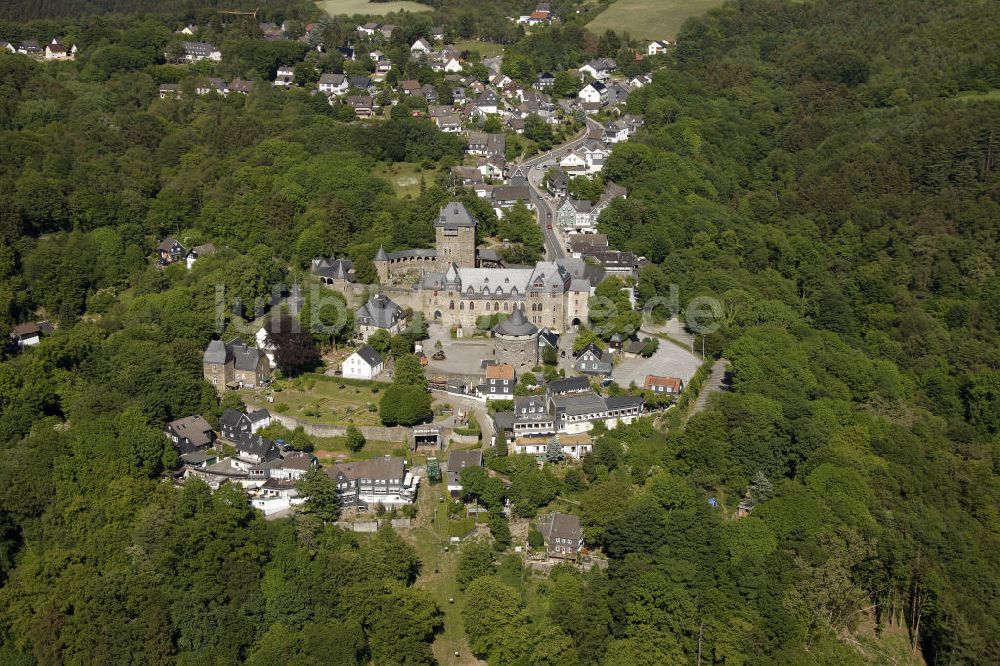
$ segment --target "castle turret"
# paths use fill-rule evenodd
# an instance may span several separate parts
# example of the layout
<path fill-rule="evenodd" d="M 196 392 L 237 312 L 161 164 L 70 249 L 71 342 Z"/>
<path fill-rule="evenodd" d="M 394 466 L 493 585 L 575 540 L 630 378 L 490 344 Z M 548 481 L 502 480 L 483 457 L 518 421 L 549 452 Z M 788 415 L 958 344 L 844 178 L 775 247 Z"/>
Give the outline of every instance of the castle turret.
<path fill-rule="evenodd" d="M 374 266 L 376 270 L 381 284 L 388 284 L 389 280 L 389 261 L 388 256 L 384 249 L 384 246 L 380 244 L 379 248 L 373 261 Z"/>

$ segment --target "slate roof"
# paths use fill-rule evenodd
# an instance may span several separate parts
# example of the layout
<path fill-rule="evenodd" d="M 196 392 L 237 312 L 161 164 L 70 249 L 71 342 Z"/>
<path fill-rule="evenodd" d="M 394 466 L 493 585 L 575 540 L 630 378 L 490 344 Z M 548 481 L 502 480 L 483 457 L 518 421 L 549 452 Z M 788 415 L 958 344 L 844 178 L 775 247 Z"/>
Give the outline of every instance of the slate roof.
<path fill-rule="evenodd" d="M 248 346 L 240 341 L 234 341 L 228 345 L 233 353 L 235 370 L 246 371 L 255 371 L 262 356 L 262 352 L 256 348 Z"/>
<path fill-rule="evenodd" d="M 562 411 L 567 415 L 581 415 L 597 413 L 602 413 L 607 410 L 605 400 L 595 393 L 591 392 L 586 392 L 582 393 L 557 396 L 552 397 L 552 402 L 556 409 Z"/>
<path fill-rule="evenodd" d="M 476 227 L 476 221 L 461 202 L 454 201 L 447 204 L 440 213 L 438 218 L 435 222 L 435 227 Z"/>
<path fill-rule="evenodd" d="M 226 363 L 229 357 L 229 351 L 224 343 L 220 340 L 212 340 L 209 344 L 203 356 L 203 362 L 206 364 L 222 364 Z"/>
<path fill-rule="evenodd" d="M 398 322 L 403 316 L 403 309 L 389 298 L 382 294 L 374 296 L 366 303 L 357 309 L 355 313 L 355 321 L 360 324 L 386 329 L 390 328 Z"/>
<path fill-rule="evenodd" d="M 193 446 L 197 447 L 206 446 L 212 443 L 212 429 L 208 422 L 200 415 L 193 415 L 170 422 L 167 426 L 168 430 L 178 437 L 185 438 L 190 441 Z"/>
<path fill-rule="evenodd" d="M 357 349 L 355 353 L 359 355 L 369 366 L 374 367 L 382 363 L 382 359 L 378 352 L 368 345 L 364 345 Z"/>
<path fill-rule="evenodd" d="M 244 438 L 239 442 L 236 447 L 237 452 L 258 456 L 263 460 L 272 459 L 279 456 L 279 452 L 277 447 L 272 440 L 266 438 L 259 434 L 255 434 Z"/>
<path fill-rule="evenodd" d="M 536 335 L 539 329 L 535 325 L 528 321 L 523 312 L 520 308 L 515 308 L 511 315 L 496 325 L 493 329 L 493 334 L 518 337 Z"/>
<path fill-rule="evenodd" d="M 549 542 L 556 538 L 578 541 L 582 539 L 582 531 L 580 519 L 575 515 L 558 512 L 554 512 L 539 517 L 538 523 L 539 529 Z"/>
<path fill-rule="evenodd" d="M 641 406 L 645 401 L 639 396 L 619 395 L 621 396 L 610 396 L 604 399 L 607 410 L 616 410 L 639 406 Z"/>
<path fill-rule="evenodd" d="M 399 481 L 403 479 L 405 471 L 405 463 L 403 458 L 386 456 L 386 457 L 347 463 L 337 463 L 326 469 L 330 477 L 335 479 L 340 472 L 349 480 L 361 479 L 386 480 Z"/>
<path fill-rule="evenodd" d="M 452 451 L 449 455 L 447 462 L 447 470 L 450 472 L 457 472 L 467 467 L 478 467 L 482 466 L 483 456 L 481 450 L 471 450 L 467 451 Z"/>
<path fill-rule="evenodd" d="M 570 393 L 587 391 L 591 390 L 590 380 L 587 377 L 578 376 L 574 377 L 570 377 L 554 380 L 548 383 L 546 391 L 551 396 L 560 395 Z"/>

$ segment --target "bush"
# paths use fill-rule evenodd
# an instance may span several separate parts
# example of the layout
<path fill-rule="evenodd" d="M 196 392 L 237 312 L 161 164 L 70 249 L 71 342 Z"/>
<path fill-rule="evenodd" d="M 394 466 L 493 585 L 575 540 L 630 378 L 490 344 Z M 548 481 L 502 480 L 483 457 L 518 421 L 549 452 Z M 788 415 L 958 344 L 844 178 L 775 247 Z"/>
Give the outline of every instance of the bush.
<path fill-rule="evenodd" d="M 544 538 L 540 531 L 536 528 L 532 527 L 528 535 L 528 544 L 533 549 L 539 549 L 544 547 Z"/>
<path fill-rule="evenodd" d="M 280 413 L 286 413 L 289 409 L 289 405 L 282 402 L 272 404 L 271 409 L 274 411 Z"/>

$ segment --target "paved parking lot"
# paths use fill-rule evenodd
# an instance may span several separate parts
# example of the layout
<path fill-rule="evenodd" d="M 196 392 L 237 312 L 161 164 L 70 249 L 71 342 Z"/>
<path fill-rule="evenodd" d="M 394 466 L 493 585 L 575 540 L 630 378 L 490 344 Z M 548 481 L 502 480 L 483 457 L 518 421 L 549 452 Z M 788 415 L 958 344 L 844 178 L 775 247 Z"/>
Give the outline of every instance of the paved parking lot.
<path fill-rule="evenodd" d="M 675 344 L 666 340 L 660 339 L 659 347 L 656 353 L 649 359 L 642 358 L 626 359 L 614 368 L 612 375 L 615 382 L 623 387 L 628 387 L 633 380 L 637 386 L 641 387 L 647 374 L 676 377 L 688 383 L 701 364 L 700 358 Z"/>
<path fill-rule="evenodd" d="M 493 358 L 494 345 L 492 339 L 488 338 L 463 339 L 455 340 L 451 339 L 447 328 L 439 323 L 431 323 L 428 328 L 429 339 L 424 341 L 424 353 L 428 356 L 429 362 L 427 369 L 428 377 L 436 374 L 457 375 L 484 375 L 481 365 L 481 360 Z M 446 358 L 442 361 L 436 361 L 431 358 L 436 350 L 436 341 L 441 341 Z"/>

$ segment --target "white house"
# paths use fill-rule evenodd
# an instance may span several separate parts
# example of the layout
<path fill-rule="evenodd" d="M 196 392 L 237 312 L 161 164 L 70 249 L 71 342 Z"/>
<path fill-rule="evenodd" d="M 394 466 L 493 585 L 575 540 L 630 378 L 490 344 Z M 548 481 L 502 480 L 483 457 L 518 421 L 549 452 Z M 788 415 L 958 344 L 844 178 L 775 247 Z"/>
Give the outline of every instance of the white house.
<path fill-rule="evenodd" d="M 580 90 L 578 94 L 578 98 L 585 103 L 606 104 L 609 98 L 608 88 L 598 80 L 590 83 Z"/>
<path fill-rule="evenodd" d="M 627 124 L 621 121 L 613 121 L 604 124 L 602 138 L 605 142 L 613 144 L 627 141 L 629 137 L 629 128 Z"/>
<path fill-rule="evenodd" d="M 222 61 L 222 56 L 221 51 L 211 44 L 204 42 L 192 42 L 186 41 L 182 43 L 182 59 L 187 62 L 195 62 L 205 60 L 209 60 L 217 62 Z"/>
<path fill-rule="evenodd" d="M 573 151 L 560 160 L 559 166 L 567 175 L 576 176 L 585 175 L 588 170 L 587 159 L 577 151 Z"/>
<path fill-rule="evenodd" d="M 589 76 L 591 78 L 603 81 L 609 78 L 613 72 L 618 68 L 614 60 L 609 58 L 599 58 L 594 60 L 590 61 L 579 68 L 580 74 Z"/>
<path fill-rule="evenodd" d="M 328 95 L 341 95 L 347 92 L 349 86 L 349 82 L 344 74 L 325 73 L 319 78 L 318 87 L 319 91 Z"/>
<path fill-rule="evenodd" d="M 349 378 L 371 380 L 378 376 L 384 369 L 384 361 L 374 349 L 367 345 L 363 345 L 343 361 L 341 365 L 342 377 Z"/>
<path fill-rule="evenodd" d="M 431 51 L 431 45 L 422 37 L 416 40 L 411 47 L 411 55 L 425 55 Z"/>
<path fill-rule="evenodd" d="M 277 69 L 276 76 L 274 83 L 275 87 L 290 87 L 294 82 L 294 68 L 287 66 L 282 66 Z"/>
<path fill-rule="evenodd" d="M 459 60 L 453 57 L 448 59 L 444 64 L 442 70 L 448 73 L 453 73 L 462 72 L 463 68 Z"/>
<path fill-rule="evenodd" d="M 649 43 L 647 49 L 647 55 L 652 56 L 659 55 L 665 53 L 671 44 L 666 40 L 654 40 Z"/>

